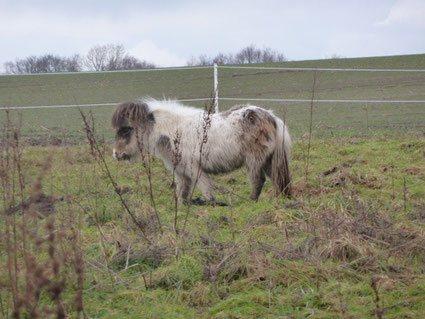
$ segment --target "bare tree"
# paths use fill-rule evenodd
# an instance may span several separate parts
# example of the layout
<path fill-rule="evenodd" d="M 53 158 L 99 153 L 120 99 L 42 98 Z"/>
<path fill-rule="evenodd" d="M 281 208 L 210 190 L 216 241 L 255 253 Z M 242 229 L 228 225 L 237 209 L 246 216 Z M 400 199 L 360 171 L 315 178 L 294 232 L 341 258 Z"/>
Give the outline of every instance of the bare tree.
<path fill-rule="evenodd" d="M 336 53 L 333 54 L 326 58 L 331 59 L 341 59 L 345 58 L 344 56 Z"/>
<path fill-rule="evenodd" d="M 204 54 L 199 56 L 199 65 L 205 66 L 210 65 L 212 64 L 211 60 L 212 59 L 207 56 L 207 55 Z"/>
<path fill-rule="evenodd" d="M 197 64 L 197 59 L 193 56 L 192 55 L 190 59 L 186 61 L 186 65 L 189 66 L 196 66 Z"/>
<path fill-rule="evenodd" d="M 214 59 L 213 58 L 213 63 L 224 65 L 229 64 L 234 64 L 234 58 L 232 54 L 228 54 L 218 53 Z"/>
<path fill-rule="evenodd" d="M 110 70 L 117 70 L 121 69 L 122 62 L 123 58 L 125 55 L 125 50 L 123 45 L 109 45 L 108 53 L 107 69 Z"/>
<path fill-rule="evenodd" d="M 92 47 L 86 55 L 85 64 L 88 69 L 96 71 L 128 70 L 133 69 L 154 68 L 155 65 L 146 61 L 141 61 L 134 57 L 127 54 L 125 49 L 123 45 L 109 44 L 104 45 L 96 45 Z"/>
<path fill-rule="evenodd" d="M 257 63 L 261 62 L 261 50 L 257 49 L 255 45 L 250 45 L 240 50 L 236 55 L 236 61 L 240 64 L 244 64 Z"/>
<path fill-rule="evenodd" d="M 80 55 L 76 54 L 68 58 L 67 59 L 67 71 L 70 72 L 78 72 L 82 70 L 82 59 Z"/>
<path fill-rule="evenodd" d="M 276 62 L 283 62 L 287 61 L 287 60 L 283 53 L 280 53 L 269 48 L 266 48 L 262 50 L 261 62 L 265 63 Z"/>
<path fill-rule="evenodd" d="M 192 57 L 191 58 L 188 62 L 187 60 L 187 65 L 192 66 L 206 66 L 211 65 L 214 63 L 212 58 L 211 58 L 204 54 L 201 54 L 198 58 Z"/>
<path fill-rule="evenodd" d="M 32 56 L 22 59 L 17 60 L 14 62 L 6 62 L 4 66 L 6 73 L 11 74 L 40 73 L 65 72 L 72 72 L 80 71 L 81 69 L 80 57 L 77 54 L 69 58 L 57 56 L 51 54 L 47 54 L 40 57 Z"/>
<path fill-rule="evenodd" d="M 15 69 L 15 64 L 16 63 L 8 61 L 10 62 L 5 62 L 4 65 L 3 64 L 6 74 L 16 74 Z"/>
<path fill-rule="evenodd" d="M 201 55 L 197 58 L 193 57 L 188 61 L 187 60 L 187 65 L 191 66 L 200 65 L 211 65 L 215 63 L 224 65 L 229 64 L 242 64 L 259 63 L 282 62 L 287 61 L 287 60 L 283 53 L 278 52 L 269 48 L 259 49 L 254 45 L 252 44 L 243 48 L 235 54 L 227 54 L 221 53 L 217 54 L 214 58 L 208 58 L 205 54 Z"/>
<path fill-rule="evenodd" d="M 49 73 L 66 71 L 66 59 L 64 59 L 60 57 L 49 54 L 36 58 L 36 62 L 35 66 L 37 70 L 37 72 L 42 73 Z"/>
<path fill-rule="evenodd" d="M 121 65 L 121 69 L 124 70 L 133 70 L 151 68 L 156 68 L 155 64 L 146 61 L 142 61 L 132 56 L 126 55 L 123 59 Z"/>
<path fill-rule="evenodd" d="M 20 59 L 15 61 L 16 62 L 6 62 L 4 65 L 6 72 L 6 73 L 11 74 L 34 73 L 36 72 L 36 59 L 38 59 L 34 56 L 31 56 L 24 59 Z"/>
<path fill-rule="evenodd" d="M 14 62 L 10 61 L 3 64 L 7 74 L 51 73 L 52 72 L 82 72 L 84 65 L 86 69 L 98 71 L 128 70 L 150 68 L 155 68 L 155 64 L 142 60 L 140 60 L 128 54 L 123 45 L 108 44 L 106 45 L 96 45 L 91 48 L 84 58 L 76 54 L 70 57 L 62 57 L 50 54 L 39 56 L 31 56 L 23 59 L 19 59 Z"/>
<path fill-rule="evenodd" d="M 112 45 L 94 45 L 88 52 L 86 56 L 85 63 L 86 67 L 91 70 L 98 71 L 103 71 L 107 69 L 109 57 L 110 54 L 109 51 L 110 50 Z"/>

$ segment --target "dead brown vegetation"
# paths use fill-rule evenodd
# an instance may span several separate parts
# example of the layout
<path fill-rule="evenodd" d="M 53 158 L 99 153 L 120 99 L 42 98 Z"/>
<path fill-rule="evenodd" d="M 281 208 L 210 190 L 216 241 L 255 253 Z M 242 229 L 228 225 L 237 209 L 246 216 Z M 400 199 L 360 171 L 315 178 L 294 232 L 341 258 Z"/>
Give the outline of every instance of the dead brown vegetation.
<path fill-rule="evenodd" d="M 78 220 L 72 210 L 67 211 L 66 217 L 57 218 L 55 206 L 56 198 L 43 192 L 43 180 L 51 166 L 51 158 L 46 159 L 35 182 L 31 185 L 27 185 L 27 169 L 22 162 L 23 146 L 20 139 L 20 126 L 13 126 L 7 112 L 7 120 L 3 131 L 0 156 L 0 176 L 3 206 L 0 211 L 2 220 L 0 231 L 1 242 L 4 249 L 0 254 L 7 277 L 0 280 L 1 314 L 3 318 L 65 318 L 69 310 L 74 310 L 79 319 L 84 312 L 82 293 L 84 270 L 80 244 L 80 230 L 74 223 Z M 65 298 L 63 294 L 66 289 L 74 291 L 72 299 Z M 41 302 L 41 298 L 50 302 Z"/>

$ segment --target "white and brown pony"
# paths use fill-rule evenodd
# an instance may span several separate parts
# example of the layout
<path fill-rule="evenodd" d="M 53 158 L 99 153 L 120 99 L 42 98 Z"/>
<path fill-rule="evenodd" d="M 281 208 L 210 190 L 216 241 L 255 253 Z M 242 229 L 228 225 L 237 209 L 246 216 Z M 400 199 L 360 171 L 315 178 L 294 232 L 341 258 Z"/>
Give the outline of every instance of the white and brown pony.
<path fill-rule="evenodd" d="M 213 193 L 214 185 L 209 174 L 228 173 L 245 165 L 252 186 L 251 199 L 257 200 L 261 192 L 267 174 L 271 179 L 276 195 L 291 195 L 291 180 L 289 168 L 289 152 L 291 141 L 286 125 L 270 111 L 251 105 L 236 106 L 227 111 L 215 114 L 211 114 L 201 109 L 185 106 L 176 102 L 146 99 L 141 101 L 122 103 L 117 106 L 112 118 L 112 125 L 116 132 L 115 148 L 112 153 L 117 160 L 134 160 L 141 159 L 145 151 L 162 159 L 169 170 L 175 173 L 177 192 L 180 200 L 190 203 L 193 187 L 197 186 L 209 204 L 215 204 Z"/>

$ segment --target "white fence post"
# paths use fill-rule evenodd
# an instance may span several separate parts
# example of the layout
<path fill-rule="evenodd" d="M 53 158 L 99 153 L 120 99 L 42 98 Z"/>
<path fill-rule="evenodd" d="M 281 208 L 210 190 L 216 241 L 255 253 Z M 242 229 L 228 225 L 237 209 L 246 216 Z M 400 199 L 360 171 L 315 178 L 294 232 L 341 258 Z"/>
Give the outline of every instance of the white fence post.
<path fill-rule="evenodd" d="M 217 113 L 219 112 L 218 103 L 218 68 L 216 63 L 214 63 L 214 92 L 215 96 L 214 101 L 215 113 Z"/>

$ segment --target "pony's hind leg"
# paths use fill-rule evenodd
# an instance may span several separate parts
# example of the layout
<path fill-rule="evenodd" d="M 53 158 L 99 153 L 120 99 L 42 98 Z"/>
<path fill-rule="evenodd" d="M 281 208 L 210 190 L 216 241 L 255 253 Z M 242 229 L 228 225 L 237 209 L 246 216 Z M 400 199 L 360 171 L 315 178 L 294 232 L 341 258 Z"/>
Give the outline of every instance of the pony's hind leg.
<path fill-rule="evenodd" d="M 250 180 L 252 185 L 252 189 L 250 197 L 253 200 L 258 200 L 259 197 L 266 179 L 265 175 L 270 176 L 271 172 L 271 165 L 270 167 L 271 159 L 270 155 L 264 162 L 259 160 L 255 160 L 247 161 L 246 164 L 247 174 Z"/>

